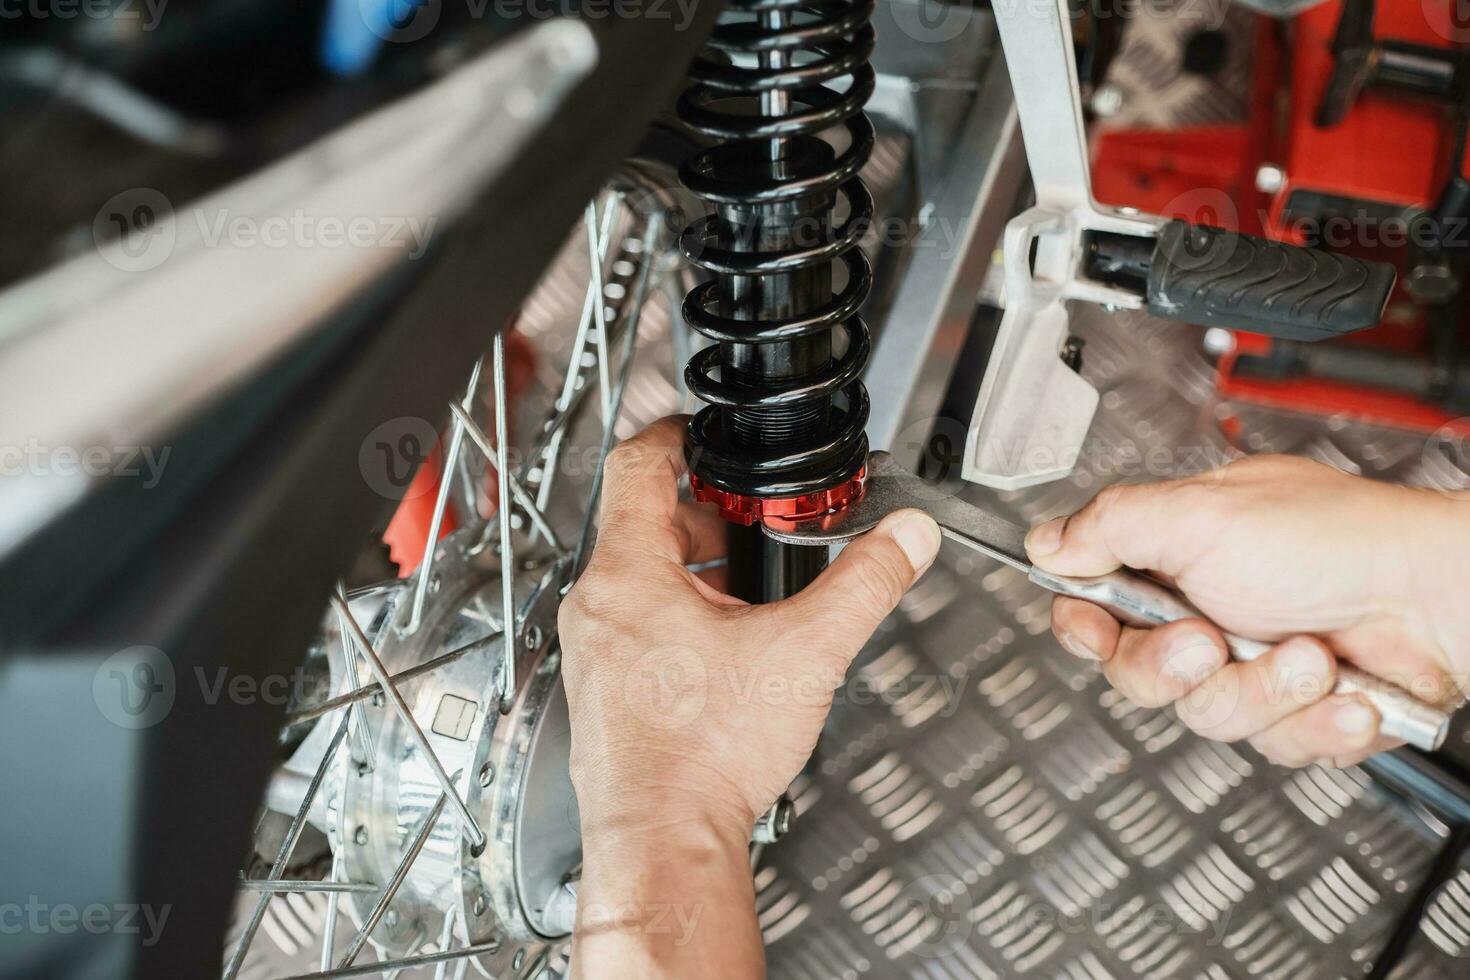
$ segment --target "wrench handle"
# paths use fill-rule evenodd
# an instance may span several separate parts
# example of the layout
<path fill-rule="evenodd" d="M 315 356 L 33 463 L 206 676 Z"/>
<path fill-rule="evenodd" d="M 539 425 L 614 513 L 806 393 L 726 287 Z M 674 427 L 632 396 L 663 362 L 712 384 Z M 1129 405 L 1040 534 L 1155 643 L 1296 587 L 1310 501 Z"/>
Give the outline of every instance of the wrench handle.
<path fill-rule="evenodd" d="M 1124 570 L 1097 577 L 1081 578 L 1053 575 L 1033 567 L 1029 577 L 1036 584 L 1059 595 L 1082 599 L 1100 606 L 1128 625 L 1149 628 L 1188 618 L 1209 619 L 1194 606 L 1168 587 L 1144 576 Z M 1427 704 L 1396 685 L 1339 661 L 1334 693 L 1359 695 L 1373 706 L 1380 716 L 1380 733 L 1429 752 L 1441 747 L 1448 733 L 1451 715 L 1443 708 Z M 1273 644 L 1224 633 L 1232 658 L 1249 662 L 1265 654 Z"/>

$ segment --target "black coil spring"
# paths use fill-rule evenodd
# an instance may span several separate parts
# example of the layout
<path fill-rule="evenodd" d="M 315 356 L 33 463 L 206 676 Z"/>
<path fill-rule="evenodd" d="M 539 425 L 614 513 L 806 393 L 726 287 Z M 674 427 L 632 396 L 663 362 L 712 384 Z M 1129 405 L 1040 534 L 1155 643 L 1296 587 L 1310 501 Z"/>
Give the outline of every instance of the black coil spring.
<path fill-rule="evenodd" d="M 693 357 L 686 368 L 687 385 L 707 405 L 689 424 L 689 455 L 695 474 L 719 489 L 759 497 L 800 495 L 839 485 L 857 473 L 867 457 L 868 395 L 860 379 L 871 349 L 869 332 L 858 312 L 871 288 L 872 271 L 858 243 L 872 221 L 873 201 L 858 174 L 872 152 L 875 131 L 862 109 L 874 89 L 872 0 L 733 0 L 728 7 L 753 19 L 719 24 L 690 73 L 692 84 L 680 98 L 679 115 L 692 128 L 716 141 L 681 167 L 682 182 L 717 210 L 686 228 L 680 244 L 690 262 L 714 275 L 687 295 L 682 312 L 691 327 L 717 343 Z M 813 369 L 773 378 L 729 370 L 738 350 L 818 342 L 823 353 Z M 795 274 L 819 283 L 818 296 L 777 309 L 741 307 L 736 292 L 763 297 L 772 282 Z M 782 235 L 782 224 L 794 218 L 820 230 L 813 234 Z M 817 134 L 845 126 L 848 141 L 840 151 Z M 832 357 L 833 330 L 845 331 L 846 349 Z M 839 197 L 847 202 L 847 216 L 834 227 L 833 216 Z M 846 274 L 840 291 L 831 285 L 839 261 Z M 774 94 L 785 98 L 753 110 L 752 103 Z M 772 163 L 770 146 L 781 145 L 779 163 Z"/>

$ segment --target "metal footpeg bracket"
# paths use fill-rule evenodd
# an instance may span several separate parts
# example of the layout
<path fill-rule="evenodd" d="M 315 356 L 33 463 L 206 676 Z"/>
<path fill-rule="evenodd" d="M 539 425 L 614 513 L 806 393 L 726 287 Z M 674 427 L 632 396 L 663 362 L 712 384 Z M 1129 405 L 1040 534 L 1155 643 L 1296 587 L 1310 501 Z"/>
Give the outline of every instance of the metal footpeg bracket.
<path fill-rule="evenodd" d="M 1394 283 L 1393 267 L 1099 204 L 1092 199 L 1089 162 L 1073 48 L 1068 0 L 1045 3 L 996 3 L 994 11 L 1007 60 L 1037 203 L 1010 222 L 1003 237 L 1006 305 L 968 431 L 961 475 L 969 481 L 1009 491 L 1065 477 L 1074 467 L 1097 407 L 1099 394 L 1077 371 L 1077 360 L 1069 355 L 1068 301 L 1086 301 L 1117 309 L 1147 309 L 1154 315 L 1206 325 L 1231 326 L 1293 339 L 1320 339 L 1367 328 L 1378 321 Z"/>

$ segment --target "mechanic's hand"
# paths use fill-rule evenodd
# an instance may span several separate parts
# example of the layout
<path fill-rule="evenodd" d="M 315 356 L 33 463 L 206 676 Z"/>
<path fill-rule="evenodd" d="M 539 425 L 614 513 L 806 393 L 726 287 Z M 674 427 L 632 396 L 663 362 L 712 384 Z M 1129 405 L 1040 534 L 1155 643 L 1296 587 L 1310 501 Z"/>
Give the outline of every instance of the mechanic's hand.
<path fill-rule="evenodd" d="M 1109 681 L 1128 698 L 1150 708 L 1172 703 L 1180 720 L 1198 733 L 1223 741 L 1247 740 L 1271 761 L 1293 767 L 1315 762 L 1349 765 L 1396 744 L 1378 735 L 1378 714 L 1363 698 L 1331 695 L 1338 657 L 1395 682 L 1427 702 L 1458 702 L 1470 665 L 1470 606 L 1462 596 L 1470 549 L 1470 501 L 1464 497 L 1394 486 L 1353 477 L 1316 462 L 1290 457 L 1255 457 L 1196 477 L 1162 484 L 1109 487 L 1079 513 L 1038 525 L 1026 539 L 1030 558 L 1044 570 L 1067 575 L 1098 575 L 1127 565 L 1172 582 L 1203 612 L 1231 632 L 1280 644 L 1255 662 L 1231 663 L 1221 633 L 1201 620 L 1185 620 L 1151 630 L 1126 629 L 1096 605 L 1061 597 L 1053 603 L 1052 627 L 1064 648 L 1081 657 L 1099 660 Z"/>
<path fill-rule="evenodd" d="M 559 625 L 572 733 L 572 775 L 579 802 L 584 839 L 665 833 L 687 821 L 711 823 L 744 844 L 756 820 L 794 780 L 814 748 L 834 694 L 854 656 L 919 575 L 933 562 L 940 540 L 938 526 L 917 510 L 892 514 L 873 531 L 847 546 L 820 578 L 795 598 L 755 607 L 721 593 L 718 578 L 684 567 L 723 556 L 727 530 L 712 506 L 677 500 L 677 480 L 685 468 L 682 451 L 683 416 L 663 419 L 618 447 L 607 459 L 598 542 L 586 570 L 561 607 Z"/>

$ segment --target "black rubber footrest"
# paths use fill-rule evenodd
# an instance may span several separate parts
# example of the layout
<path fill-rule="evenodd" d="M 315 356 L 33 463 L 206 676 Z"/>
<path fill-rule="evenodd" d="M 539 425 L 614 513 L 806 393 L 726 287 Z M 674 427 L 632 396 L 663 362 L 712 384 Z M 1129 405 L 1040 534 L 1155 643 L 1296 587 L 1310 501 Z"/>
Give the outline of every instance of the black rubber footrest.
<path fill-rule="evenodd" d="M 1397 279 L 1393 266 L 1175 220 L 1162 227 L 1153 255 L 1147 282 L 1148 310 L 1156 316 L 1203 325 L 1239 329 L 1287 339 L 1311 341 L 1331 338 L 1377 325 Z"/>

